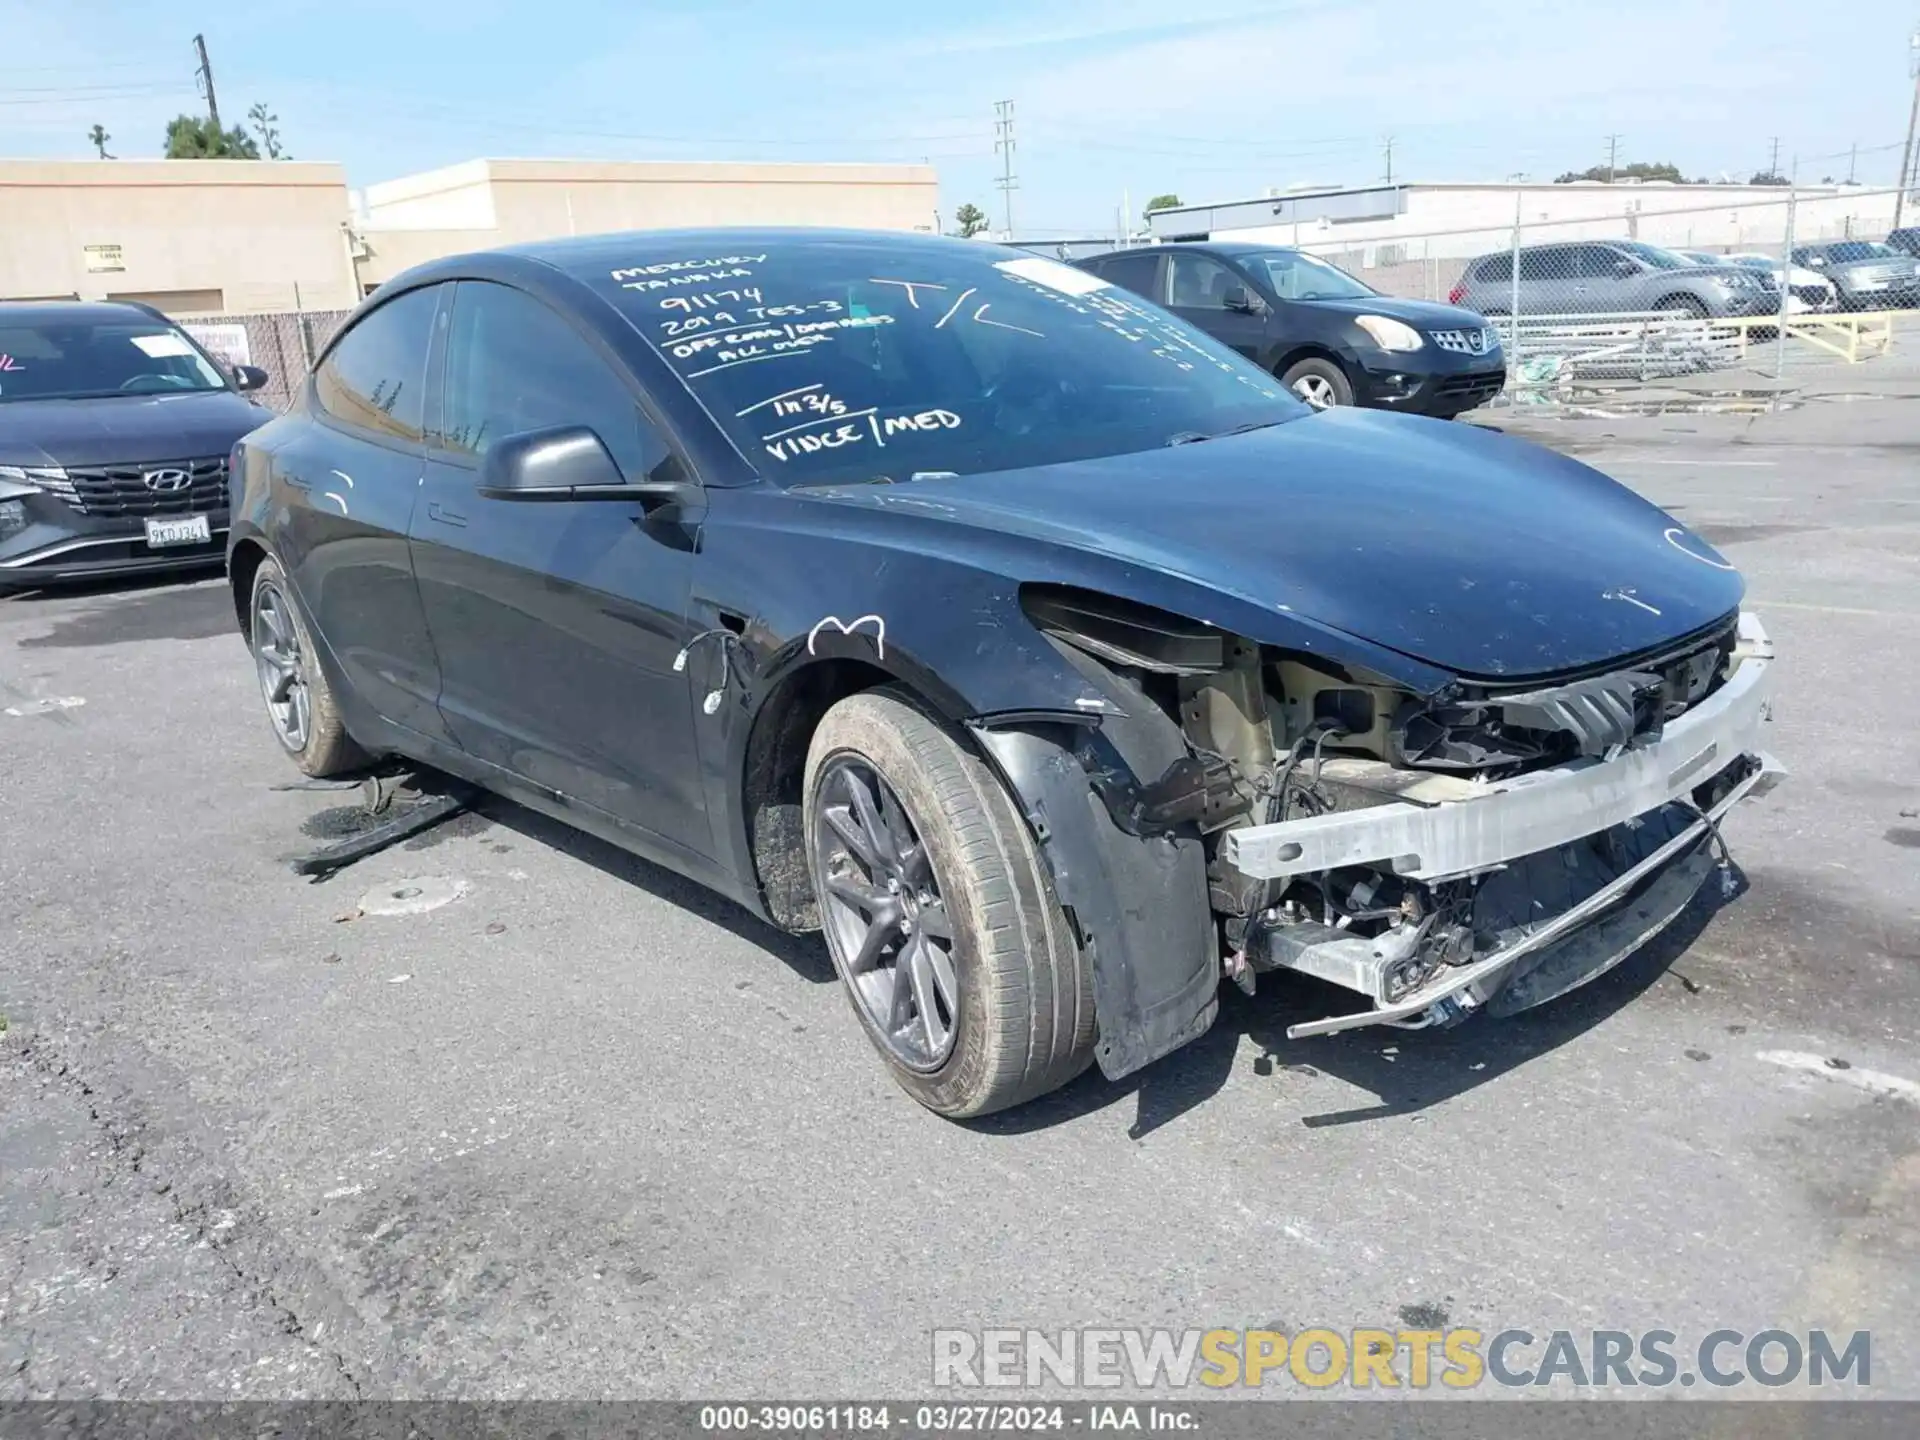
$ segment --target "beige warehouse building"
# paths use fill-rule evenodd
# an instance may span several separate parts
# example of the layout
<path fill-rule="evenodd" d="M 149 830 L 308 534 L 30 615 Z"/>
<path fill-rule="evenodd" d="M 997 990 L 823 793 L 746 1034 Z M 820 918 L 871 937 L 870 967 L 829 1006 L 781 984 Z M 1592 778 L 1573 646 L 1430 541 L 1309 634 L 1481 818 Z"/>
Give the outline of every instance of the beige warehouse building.
<path fill-rule="evenodd" d="M 419 261 L 469 250 L 552 237 L 629 229 L 742 224 L 822 225 L 926 231 L 936 228 L 937 176 L 931 166 L 905 165 L 477 160 L 367 187 L 357 207 L 338 164 L 292 161 L 0 161 L 0 298 L 138 298 L 176 315 L 346 309 L 367 291 Z"/>
<path fill-rule="evenodd" d="M 289 161 L 264 163 L 217 160 L 151 160 L 64 162 L 0 160 L 0 298 L 138 299 L 173 313 L 337 308 L 357 299 L 346 226 L 350 213 L 345 171 L 338 164 Z"/>

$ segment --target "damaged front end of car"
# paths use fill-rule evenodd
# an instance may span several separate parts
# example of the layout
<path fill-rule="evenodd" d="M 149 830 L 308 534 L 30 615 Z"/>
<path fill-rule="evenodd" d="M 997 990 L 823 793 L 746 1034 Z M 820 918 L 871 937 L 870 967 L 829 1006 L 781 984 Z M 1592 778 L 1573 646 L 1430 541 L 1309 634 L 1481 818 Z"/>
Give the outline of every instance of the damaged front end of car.
<path fill-rule="evenodd" d="M 1732 885 L 1720 822 L 1739 801 L 1772 788 L 1784 771 L 1760 746 L 1773 650 L 1757 618 L 1743 611 L 1658 650 L 1541 684 L 1458 680 L 1420 695 L 1382 676 L 1241 639 L 1210 626 L 1085 593 L 1030 586 L 1021 599 L 1029 619 L 1117 703 L 1059 737 L 1045 764 L 1030 758 L 1015 782 L 1024 795 L 1050 787 L 1052 817 L 1085 834 L 1042 838 L 1065 899 L 1078 887 L 1058 871 L 1093 851 L 1087 810 L 1099 812 L 1105 866 L 1136 867 L 1103 882 L 1132 888 L 1134 920 L 1182 931 L 1147 937 L 1155 947 L 1191 947 L 1195 904 L 1152 902 L 1205 891 L 1209 983 L 1230 977 L 1251 993 L 1259 973 L 1297 971 L 1357 992 L 1366 1006 L 1289 1027 L 1292 1039 L 1381 1024 L 1413 1029 L 1454 1024 L 1479 1011 L 1505 1016 L 1546 1002 L 1604 974 L 1677 918 L 1718 866 Z M 1205 1030 L 1214 1008 L 1165 995 L 1166 1025 L 1128 1004 L 1123 966 L 1111 964 L 1099 1005 L 1103 1038 L 1113 1018 L 1121 1050 L 1099 1056 L 1108 1075 L 1123 1073 Z M 1006 770 L 1014 743 L 1006 726 L 981 731 Z"/>

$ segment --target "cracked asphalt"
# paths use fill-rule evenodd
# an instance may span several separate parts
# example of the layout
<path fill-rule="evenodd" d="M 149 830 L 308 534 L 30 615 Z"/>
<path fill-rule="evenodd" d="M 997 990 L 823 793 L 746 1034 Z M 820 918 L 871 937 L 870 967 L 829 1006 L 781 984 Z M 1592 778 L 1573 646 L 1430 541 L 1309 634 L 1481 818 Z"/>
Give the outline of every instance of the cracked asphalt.
<path fill-rule="evenodd" d="M 1303 982 L 1227 998 L 1208 1037 L 1122 1085 L 1091 1075 L 1037 1105 L 965 1128 L 923 1114 L 887 1080 L 853 1024 L 818 941 L 786 939 L 672 876 L 499 802 L 315 885 L 294 878 L 280 857 L 352 826 L 351 796 L 288 790 L 221 581 L 128 586 L 0 601 L 0 712 L 0 788 L 0 1397 L 877 1397 L 927 1392 L 932 1327 L 1404 1325 L 1671 1328 L 1687 1343 L 1714 1328 L 1872 1330 L 1874 1395 L 1920 1395 L 1920 729 L 1920 404 L 1809 406 L 1764 429 L 1713 416 L 1527 424 L 1672 508 L 1737 560 L 1782 654 L 1771 743 L 1793 776 L 1726 826 L 1745 892 L 1722 908 L 1706 897 L 1654 948 L 1586 990 L 1527 1016 L 1435 1034 L 1363 1032 L 1291 1044 L 1282 1031 L 1326 1002 Z M 357 915 L 362 903 L 412 889 L 445 905 Z"/>

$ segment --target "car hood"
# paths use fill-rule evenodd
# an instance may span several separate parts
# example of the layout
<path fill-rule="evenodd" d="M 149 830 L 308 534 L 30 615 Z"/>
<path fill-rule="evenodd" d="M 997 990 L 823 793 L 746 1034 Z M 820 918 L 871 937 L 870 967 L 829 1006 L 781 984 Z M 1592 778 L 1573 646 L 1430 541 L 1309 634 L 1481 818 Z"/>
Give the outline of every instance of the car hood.
<path fill-rule="evenodd" d="M 202 393 L 63 400 L 0 400 L 0 464 L 80 466 L 226 456 L 237 439 L 273 418 L 273 413 L 228 390 Z"/>
<path fill-rule="evenodd" d="M 1661 646 L 1730 615 L 1744 594 L 1740 576 L 1706 541 L 1616 481 L 1552 451 L 1468 424 L 1341 408 L 1255 432 L 1155 451 L 1031 469 L 885 485 L 848 485 L 812 492 L 837 502 L 1035 540 L 1084 552 L 1071 571 L 1099 575 L 1112 593 L 1253 633 L 1219 614 L 1195 613 L 1193 585 L 1251 606 L 1333 629 L 1463 676 L 1528 677 L 1585 669 Z"/>
<path fill-rule="evenodd" d="M 1295 302 L 1312 305 L 1316 308 L 1354 316 L 1377 315 L 1400 320 L 1421 330 L 1478 328 L 1488 324 L 1483 315 L 1465 308 L 1438 303 L 1408 300 L 1382 296 L 1333 299 Z"/>

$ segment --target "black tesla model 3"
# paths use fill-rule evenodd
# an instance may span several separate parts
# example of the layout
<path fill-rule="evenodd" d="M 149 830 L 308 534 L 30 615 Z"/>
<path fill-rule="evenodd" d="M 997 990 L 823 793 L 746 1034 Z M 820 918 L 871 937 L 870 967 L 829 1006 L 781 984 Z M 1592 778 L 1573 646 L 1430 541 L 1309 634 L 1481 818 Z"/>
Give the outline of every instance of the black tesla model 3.
<path fill-rule="evenodd" d="M 1042 1095 L 1091 1065 L 1124 1076 L 1207 1030 L 1223 977 L 1305 970 L 1359 991 L 1354 1007 L 1295 1031 L 1448 1023 L 1536 1004 L 1592 979 L 1681 909 L 1707 873 L 1717 817 L 1778 772 L 1755 745 L 1771 651 L 1731 565 L 1678 521 L 1581 463 L 1499 434 L 1415 416 L 1303 405 L 1270 373 L 1143 298 L 1085 271 L 995 245 L 905 235 L 771 230 L 628 233 L 434 261 L 382 286 L 327 347 L 294 410 L 243 440 L 232 477 L 230 578 L 276 743 L 309 775 L 345 773 L 393 756 L 441 768 L 699 879 L 784 930 L 823 930 L 855 1015 L 901 1085 L 940 1114 L 972 1116 Z"/>

